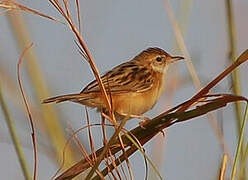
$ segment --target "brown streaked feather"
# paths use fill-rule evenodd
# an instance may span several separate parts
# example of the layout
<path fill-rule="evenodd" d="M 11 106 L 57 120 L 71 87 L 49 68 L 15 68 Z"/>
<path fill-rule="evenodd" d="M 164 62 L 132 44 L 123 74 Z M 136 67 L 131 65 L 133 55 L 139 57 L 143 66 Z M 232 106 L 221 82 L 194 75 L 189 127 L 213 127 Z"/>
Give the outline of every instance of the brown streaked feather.
<path fill-rule="evenodd" d="M 49 98 L 44 100 L 43 103 L 49 103 L 53 102 L 58 103 L 66 101 L 72 101 L 77 102 L 79 98 L 79 94 L 70 94 L 66 95 L 62 95 L 54 97 Z"/>
<path fill-rule="evenodd" d="M 152 74 L 151 69 L 147 69 L 147 67 L 141 65 L 134 61 L 130 61 L 125 63 L 124 63 L 116 67 L 101 77 L 102 79 L 103 85 L 108 93 L 109 89 L 112 94 L 116 94 L 128 92 L 143 92 L 152 88 L 154 80 L 154 78 Z M 81 91 L 81 93 L 100 93 L 100 89 L 98 85 L 98 82 L 96 80 L 92 82 Z"/>

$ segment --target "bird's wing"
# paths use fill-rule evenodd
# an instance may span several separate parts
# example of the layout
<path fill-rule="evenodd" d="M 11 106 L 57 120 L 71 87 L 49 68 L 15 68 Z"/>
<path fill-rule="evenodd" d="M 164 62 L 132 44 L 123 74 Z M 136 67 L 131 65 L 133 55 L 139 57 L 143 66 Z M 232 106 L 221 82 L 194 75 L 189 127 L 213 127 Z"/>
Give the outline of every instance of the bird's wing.
<path fill-rule="evenodd" d="M 138 65 L 134 62 L 133 61 L 129 61 L 129 62 L 124 63 L 116 67 L 101 77 L 102 79 L 103 84 L 107 92 L 109 92 L 109 91 L 113 94 L 123 93 L 130 92 L 143 92 L 148 90 L 153 87 L 154 79 L 151 70 L 150 70 L 144 66 L 140 65 Z M 83 89 L 81 93 L 99 93 L 100 89 L 98 85 L 98 84 L 97 80 L 93 81 L 87 86 Z"/>

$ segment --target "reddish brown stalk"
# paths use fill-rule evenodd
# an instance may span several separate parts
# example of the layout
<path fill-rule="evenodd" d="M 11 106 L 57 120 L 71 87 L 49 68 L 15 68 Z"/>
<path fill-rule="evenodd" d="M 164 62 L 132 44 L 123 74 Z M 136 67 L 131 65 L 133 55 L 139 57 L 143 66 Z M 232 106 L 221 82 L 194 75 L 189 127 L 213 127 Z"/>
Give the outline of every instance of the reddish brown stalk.
<path fill-rule="evenodd" d="M 103 146 L 104 144 L 104 147 L 107 142 L 106 132 L 104 126 L 105 128 L 105 119 L 104 114 L 105 113 L 101 112 L 102 126 L 101 126 L 103 137 Z"/>
<path fill-rule="evenodd" d="M 78 42 L 74 40 L 75 43 L 79 49 L 78 51 L 83 57 L 86 61 L 89 61 L 87 56 L 81 47 L 78 43 Z"/>
<path fill-rule="evenodd" d="M 117 158 L 119 164 L 120 162 L 120 166 L 123 174 L 126 180 L 128 180 L 128 178 L 125 172 L 123 165 L 120 160 L 118 156 Z"/>
<path fill-rule="evenodd" d="M 75 133 L 75 138 L 78 145 L 85 159 L 87 159 L 88 162 L 89 160 L 89 164 L 93 164 L 93 162 L 89 157 L 89 155 L 83 145 L 80 141 L 78 137 L 77 136 L 77 132 L 76 134 L 74 130 L 73 133 L 74 135 Z M 89 127 L 88 125 L 87 127 Z"/>
<path fill-rule="evenodd" d="M 115 122 L 114 118 L 115 120 L 113 113 L 111 113 L 111 105 L 105 89 L 102 83 L 102 81 L 99 74 L 98 69 L 97 69 L 94 61 L 93 58 L 86 45 L 75 25 L 73 24 L 72 20 L 69 15 L 68 17 L 69 11 L 68 6 L 65 5 L 65 8 L 68 13 L 67 14 L 64 12 L 62 7 L 58 0 L 49 0 L 49 1 L 60 13 L 66 20 L 68 23 L 72 31 L 76 37 L 83 50 L 86 54 L 88 58 L 87 58 L 93 72 L 95 76 L 100 88 L 102 93 L 110 115 L 111 115 L 111 117 Z M 67 0 L 62 0 L 65 1 Z M 65 3 L 67 3 L 66 1 Z M 115 123 L 116 125 L 116 122 Z"/>
<path fill-rule="evenodd" d="M 103 115 L 103 114 L 106 115 L 102 112 L 101 111 L 102 124 L 101 129 L 102 127 L 103 140 L 103 144 L 104 146 L 108 143 L 106 135 L 105 126 L 105 119 Z M 109 157 L 110 157 L 112 162 L 114 162 L 114 160 L 111 150 L 109 150 Z M 117 173 L 117 174 L 120 178 L 120 174 L 118 170 L 117 166 L 114 165 L 116 164 L 113 164 Z M 105 163 L 108 168 L 109 163 L 108 160 L 107 156 L 106 158 L 103 159 L 105 159 Z M 115 178 L 114 174 L 113 174 L 111 170 L 112 177 L 113 176 Z M 111 120 L 112 122 L 112 119 Z"/>
<path fill-rule="evenodd" d="M 90 161 L 87 162 L 90 164 L 92 164 L 91 159 L 90 159 L 86 157 L 90 157 L 89 156 L 86 150 L 83 146 L 78 137 L 77 134 L 80 131 L 76 132 L 74 131 L 70 123 L 69 124 L 70 128 L 72 131 L 72 133 L 71 138 L 70 138 L 67 140 L 62 152 L 62 161 L 59 168 L 51 178 L 52 180 L 57 176 L 59 172 L 63 167 L 65 163 L 65 159 L 66 159 L 65 157 L 66 149 L 71 141 L 72 139 L 73 137 L 80 148 L 81 151 L 86 159 Z M 81 128 L 80 130 L 82 130 Z"/>
<path fill-rule="evenodd" d="M 206 95 L 210 90 L 211 89 L 223 79 L 236 68 L 243 63 L 248 60 L 248 49 L 241 54 L 237 60 L 219 75 L 206 86 L 201 90 L 194 96 L 189 100 L 175 107 L 174 107 L 163 113 L 160 115 L 164 115 L 174 111 L 178 112 L 182 112 L 188 109 L 193 105 L 195 105 L 195 102 L 200 102 L 203 97 L 204 99 Z"/>
<path fill-rule="evenodd" d="M 95 153 L 94 140 L 92 135 L 91 130 L 89 119 L 89 115 L 86 107 L 85 106 L 86 116 L 88 129 L 87 127 L 88 131 L 88 133 L 90 144 L 91 152 L 93 156 L 91 157 L 93 157 L 92 161 L 95 162 L 97 158 Z"/>
<path fill-rule="evenodd" d="M 68 18 L 72 20 L 69 8 L 68 3 L 68 1 L 67 0 L 63 0 L 64 5 L 65 7 L 66 13 Z"/>
<path fill-rule="evenodd" d="M 128 160 L 128 157 L 126 157 L 126 161 L 130 177 L 130 179 L 133 179 L 133 175 L 130 164 Z M 120 145 L 125 156 L 125 148 L 121 138 L 120 133 L 118 136 L 120 143 Z M 109 120 L 110 121 L 112 121 L 112 119 L 108 116 L 106 114 L 102 113 L 102 116 Z M 103 130 L 104 132 L 104 127 Z"/>
<path fill-rule="evenodd" d="M 126 160 L 126 157 L 129 157 L 130 155 L 129 153 L 131 152 L 135 152 L 129 149 L 129 152 L 127 153 L 126 151 L 124 152 L 123 153 L 120 157 L 116 158 L 116 160 L 112 162 L 112 164 L 105 168 L 102 172 L 106 173 L 106 171 L 109 172 L 109 169 L 112 170 L 116 168 L 114 167 L 120 165 L 122 161 Z M 131 132 L 129 132 L 129 135 L 133 136 L 132 137 L 136 142 L 143 151 L 143 149 L 142 145 L 135 135 Z M 124 174 L 124 169 L 123 171 L 124 176 L 125 174 L 125 178 L 128 179 L 125 173 Z M 134 179 L 133 175 L 132 174 L 130 178 Z M 124 131 L 123 129 L 124 133 L 128 133 L 125 129 Z M 135 147 L 137 148 L 136 145 Z"/>
<path fill-rule="evenodd" d="M 63 16 L 64 16 L 64 14 L 63 10 L 59 5 L 58 7 L 57 1 L 55 1 L 49 0 L 49 1 L 59 13 Z"/>
<path fill-rule="evenodd" d="M 111 157 L 111 160 L 115 170 L 119 178 L 120 180 L 121 178 L 120 172 L 118 168 L 118 167 L 115 162 L 116 158 L 112 153 L 110 148 L 109 150 L 109 155 L 110 153 L 109 157 Z"/>
<path fill-rule="evenodd" d="M 194 96 L 191 98 L 191 102 L 190 102 L 187 104 L 186 104 L 179 109 L 178 110 L 177 112 L 182 112 L 189 108 L 194 102 L 197 99 L 201 99 L 199 98 L 207 94 L 211 88 L 212 88 L 223 79 L 230 73 L 235 69 L 241 64 L 247 60 L 248 56 L 248 50 L 247 50 L 243 52 L 235 62 L 224 71 L 201 90 Z"/>
<path fill-rule="evenodd" d="M 0 7 L 6 8 L 6 10 L 11 10 L 15 9 L 16 10 L 20 10 L 31 13 L 38 15 L 42 17 L 44 17 L 51 20 L 55 20 L 54 21 L 62 23 L 61 21 L 53 17 L 47 15 L 35 10 L 22 5 L 12 0 L 2 0 L 0 4 Z"/>
<path fill-rule="evenodd" d="M 110 149 L 109 150 L 109 156 L 108 154 L 105 158 L 104 157 L 105 161 L 106 168 L 107 166 L 109 170 L 110 169 L 109 166 L 109 159 L 112 159 L 110 161 L 112 162 L 114 169 L 116 172 L 119 178 L 121 179 L 121 176 L 116 164 L 114 163 L 115 161 L 115 159 Z M 111 173 L 115 180 L 116 179 L 117 179 L 113 172 L 113 171 L 110 170 L 109 172 Z"/>
<path fill-rule="evenodd" d="M 125 148 L 120 134 L 118 134 L 119 139 L 122 150 L 125 157 L 125 161 L 126 161 L 129 173 L 130 177 L 131 180 L 133 180 L 134 179 L 132 171 L 128 158 L 128 156 L 127 156 Z"/>
<path fill-rule="evenodd" d="M 138 149 L 136 149 L 137 147 L 133 145 L 133 146 L 130 147 L 126 152 L 126 153 L 129 157 Z M 123 154 L 114 162 L 118 165 L 121 164 L 125 159 L 125 155 Z M 114 168 L 112 164 L 111 163 L 111 167 L 110 165 L 107 169 L 107 167 L 102 171 L 104 176 L 106 174 L 108 173 L 108 168 L 114 169 L 112 168 Z M 97 177 L 92 178 L 92 180 L 97 180 L 100 178 L 96 176 Z"/>
<path fill-rule="evenodd" d="M 104 113 L 102 111 L 101 115 L 102 113 L 102 127 L 103 135 L 104 143 L 104 147 L 107 143 L 107 140 L 104 126 L 105 122 L 105 118 L 109 120 L 110 121 L 112 121 L 112 119 Z M 129 169 L 127 170 L 129 170 L 130 178 L 133 179 L 132 170 L 131 172 L 130 164 L 128 160 L 128 158 L 126 158 L 126 161 Z M 125 148 L 120 135 L 118 135 L 119 141 L 120 141 L 120 145 L 122 149 L 122 150 L 125 154 Z M 112 164 L 115 170 L 116 170 L 118 174 L 119 176 L 119 173 L 116 164 L 115 166 L 115 162 L 112 158 Z M 111 158 L 112 157 L 112 153 L 110 148 L 109 153 Z"/>
<path fill-rule="evenodd" d="M 62 170 L 63 166 L 64 166 L 66 150 L 69 145 L 69 144 L 75 136 L 77 136 L 78 133 L 83 130 L 90 127 L 97 126 L 101 126 L 101 124 L 89 124 L 91 125 L 87 125 L 73 132 L 73 133 L 68 139 L 66 142 L 66 143 L 63 149 L 62 162 L 59 168 L 52 177 L 51 179 L 54 179 L 56 177 L 60 170 Z M 86 161 L 88 162 L 91 167 L 94 165 L 91 158 L 92 158 L 92 155 L 89 156 L 86 150 L 83 146 L 82 147 L 80 142 L 80 148 Z M 96 171 L 99 176 L 104 178 L 99 171 L 98 169 L 97 171 Z M 112 125 L 106 124 L 106 126 L 114 126 Z"/>
<path fill-rule="evenodd" d="M 21 66 L 24 56 L 27 52 L 33 45 L 33 43 L 32 43 L 26 48 L 25 48 L 20 57 L 18 62 L 17 69 L 17 73 L 18 81 L 20 89 L 24 102 L 27 112 L 29 118 L 29 122 L 31 127 L 31 133 L 33 146 L 34 154 L 34 168 L 33 179 L 36 180 L 37 174 L 37 149 L 36 138 L 34 124 L 31 113 L 28 103 L 28 102 L 25 95 L 24 90 L 21 79 L 20 70 Z"/>
<path fill-rule="evenodd" d="M 79 0 L 76 0 L 77 16 L 78 22 L 78 27 L 80 35 L 82 33 L 81 28 L 81 24 L 80 11 L 80 7 Z"/>
<path fill-rule="evenodd" d="M 105 128 L 105 119 L 103 115 L 102 114 L 104 114 L 102 111 L 101 114 L 102 123 L 101 127 L 103 136 L 103 145 L 104 147 L 107 143 L 107 140 Z M 106 166 L 108 167 L 109 163 L 108 161 L 108 157 L 107 157 L 105 158 L 104 158 Z M 112 156 L 111 150 L 109 150 L 109 155 L 112 161 L 114 160 Z M 115 178 L 114 174 L 111 172 L 112 176 Z M 119 171 L 117 171 L 118 176 L 119 175 Z"/>

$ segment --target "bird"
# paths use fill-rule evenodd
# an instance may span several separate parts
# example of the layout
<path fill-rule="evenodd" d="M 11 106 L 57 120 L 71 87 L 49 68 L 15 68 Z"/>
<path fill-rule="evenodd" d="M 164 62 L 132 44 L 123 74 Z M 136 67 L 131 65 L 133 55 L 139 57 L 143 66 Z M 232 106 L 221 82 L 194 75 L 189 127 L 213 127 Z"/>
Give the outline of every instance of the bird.
<path fill-rule="evenodd" d="M 101 78 L 103 85 L 106 90 L 107 94 L 111 101 L 111 108 L 115 115 L 117 121 L 129 117 L 129 119 L 136 118 L 147 120 L 142 115 L 146 112 L 152 109 L 159 99 L 165 88 L 165 80 L 167 71 L 171 63 L 184 59 L 182 56 L 172 56 L 161 48 L 155 47 L 149 47 L 130 60 L 115 67 L 103 75 Z M 43 103 L 53 103 L 51 102 L 59 103 L 69 101 L 91 107 L 103 112 L 107 112 L 107 106 L 100 88 L 97 81 L 95 80 L 87 85 L 80 93 L 70 94 L 53 97 L 44 100 Z"/>

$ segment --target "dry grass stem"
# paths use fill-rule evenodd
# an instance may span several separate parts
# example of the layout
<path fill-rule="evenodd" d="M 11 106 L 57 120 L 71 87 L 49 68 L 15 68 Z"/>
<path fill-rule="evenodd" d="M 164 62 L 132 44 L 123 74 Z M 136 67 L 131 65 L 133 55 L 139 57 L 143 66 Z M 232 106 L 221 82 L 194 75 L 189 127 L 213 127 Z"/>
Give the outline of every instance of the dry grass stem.
<path fill-rule="evenodd" d="M 13 10 L 22 10 L 22 11 L 38 15 L 45 18 L 58 22 L 64 24 L 63 22 L 58 19 L 55 18 L 47 15 L 35 10 L 22 5 L 15 1 L 11 0 L 0 0 L 0 7 L 5 8 L 5 11 L 2 12 L 5 12 Z"/>
<path fill-rule="evenodd" d="M 228 157 L 225 153 L 223 156 L 221 169 L 220 170 L 219 180 L 225 180 L 225 175 L 227 166 L 228 158 Z"/>
<path fill-rule="evenodd" d="M 23 52 L 20 57 L 18 62 L 17 69 L 17 73 L 18 81 L 21 92 L 24 102 L 27 112 L 29 118 L 29 122 L 31 126 L 31 134 L 33 146 L 34 156 L 34 167 L 33 180 L 36 180 L 37 176 L 37 147 L 35 131 L 34 124 L 31 113 L 28 103 L 28 102 L 25 95 L 24 90 L 21 79 L 20 70 L 21 66 L 24 56 L 27 52 L 33 45 L 34 44 L 30 44 Z"/>
<path fill-rule="evenodd" d="M 77 137 L 77 134 L 81 131 L 88 128 L 89 127 L 97 126 L 101 126 L 103 124 L 89 124 L 91 125 L 87 125 L 73 132 L 73 133 L 68 139 L 63 149 L 62 161 L 60 166 L 56 172 L 51 179 L 55 179 L 55 178 L 57 175 L 63 168 L 66 157 L 66 149 L 68 148 L 69 144 L 72 140 L 73 138 Z M 93 159 L 92 156 L 94 155 L 89 155 L 86 150 L 82 144 L 82 143 L 79 142 L 80 149 L 84 157 L 84 160 L 87 161 L 88 165 L 89 164 L 92 168 L 94 164 L 92 160 Z M 97 170 L 96 169 L 96 174 L 97 172 L 100 177 L 103 177 L 99 171 Z M 111 125 L 105 124 L 107 125 L 105 126 L 113 126 Z"/>

